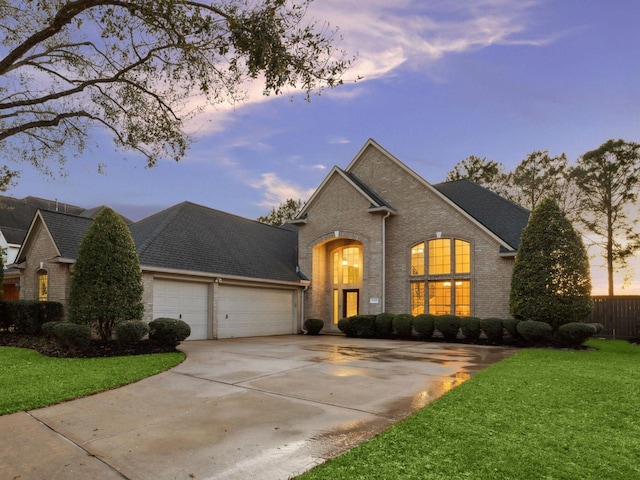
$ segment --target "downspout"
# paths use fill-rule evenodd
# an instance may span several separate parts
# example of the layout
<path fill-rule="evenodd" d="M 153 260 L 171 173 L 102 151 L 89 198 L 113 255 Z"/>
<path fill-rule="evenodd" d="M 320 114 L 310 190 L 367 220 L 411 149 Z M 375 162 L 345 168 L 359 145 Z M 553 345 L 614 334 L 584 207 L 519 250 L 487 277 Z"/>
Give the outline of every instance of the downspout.
<path fill-rule="evenodd" d="M 382 234 L 381 242 L 382 254 L 382 267 L 381 276 L 382 280 L 381 301 L 381 309 L 382 309 L 380 313 L 384 313 L 386 310 L 386 219 L 390 217 L 392 212 L 391 211 L 387 211 L 386 215 L 382 217 L 382 222 L 381 226 Z"/>

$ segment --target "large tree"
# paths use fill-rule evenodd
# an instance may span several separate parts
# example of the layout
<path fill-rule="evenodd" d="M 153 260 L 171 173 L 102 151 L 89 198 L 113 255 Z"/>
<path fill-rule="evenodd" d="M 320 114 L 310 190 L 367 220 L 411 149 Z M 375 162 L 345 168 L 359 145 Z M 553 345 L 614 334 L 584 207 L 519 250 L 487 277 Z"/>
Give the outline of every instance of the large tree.
<path fill-rule="evenodd" d="M 209 103 L 240 100 L 245 95 L 244 80 L 260 78 L 264 95 L 277 94 L 290 87 L 300 89 L 307 94 L 340 84 L 342 74 L 350 63 L 336 46 L 335 32 L 320 24 L 302 22 L 310 0 L 211 0 L 207 2 L 180 0 L 4 0 L 0 2 L 0 148 L 4 158 L 27 161 L 50 174 L 52 158 L 63 162 L 73 148 L 78 154 L 92 138 L 95 127 L 110 132 L 118 148 L 140 152 L 151 167 L 162 157 L 181 159 L 188 144 L 183 122 Z"/>
<path fill-rule="evenodd" d="M 527 155 L 509 176 L 510 194 L 510 199 L 530 210 L 534 209 L 543 198 L 554 198 L 563 212 L 569 216 L 576 212 L 575 190 L 571 175 L 571 171 L 565 154 L 551 157 L 547 151 L 535 151 Z"/>
<path fill-rule="evenodd" d="M 624 269 L 629 258 L 640 249 L 640 235 L 635 229 L 638 220 L 637 211 L 638 190 L 640 179 L 640 144 L 621 140 L 608 140 L 598 148 L 588 152 L 580 157 L 574 170 L 574 178 L 579 189 L 580 201 L 580 219 L 586 229 L 596 235 L 595 243 L 602 247 L 608 275 L 608 295 L 614 295 L 614 272 L 618 269 Z"/>
<path fill-rule="evenodd" d="M 300 200 L 287 199 L 287 200 L 279 205 L 278 208 L 272 208 L 269 214 L 265 216 L 261 216 L 257 218 L 257 221 L 275 226 L 279 226 L 294 219 L 302 206 L 302 201 Z"/>
<path fill-rule="evenodd" d="M 72 277 L 68 306 L 68 318 L 70 322 L 90 325 L 102 339 L 110 339 L 113 329 L 117 323 L 127 320 L 141 320 L 143 313 L 142 297 L 143 293 L 142 276 L 137 251 L 128 227 L 122 218 L 111 208 L 105 207 L 94 219 L 81 242 Z"/>
<path fill-rule="evenodd" d="M 453 169 L 447 175 L 445 181 L 454 181 L 462 179 L 468 179 L 493 191 L 500 194 L 505 194 L 508 181 L 508 176 L 505 171 L 503 164 L 492 160 L 487 160 L 485 156 L 481 158 L 474 155 L 470 155 L 455 165 Z"/>
<path fill-rule="evenodd" d="M 549 323 L 554 330 L 566 323 L 584 321 L 592 311 L 591 294 L 591 283 L 587 253 L 580 237 L 570 222 L 560 210 L 555 200 L 548 198 L 541 200 L 533 211 L 523 232 L 513 271 L 510 295 L 510 310 L 514 318 L 540 321 Z"/>

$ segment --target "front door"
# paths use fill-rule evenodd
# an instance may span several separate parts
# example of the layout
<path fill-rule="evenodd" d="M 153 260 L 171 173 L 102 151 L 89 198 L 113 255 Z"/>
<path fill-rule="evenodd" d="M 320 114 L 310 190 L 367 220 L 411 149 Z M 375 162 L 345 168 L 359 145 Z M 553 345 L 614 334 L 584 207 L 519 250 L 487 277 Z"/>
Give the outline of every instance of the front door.
<path fill-rule="evenodd" d="M 350 316 L 358 315 L 359 311 L 359 290 L 343 290 L 343 318 L 352 317 Z"/>

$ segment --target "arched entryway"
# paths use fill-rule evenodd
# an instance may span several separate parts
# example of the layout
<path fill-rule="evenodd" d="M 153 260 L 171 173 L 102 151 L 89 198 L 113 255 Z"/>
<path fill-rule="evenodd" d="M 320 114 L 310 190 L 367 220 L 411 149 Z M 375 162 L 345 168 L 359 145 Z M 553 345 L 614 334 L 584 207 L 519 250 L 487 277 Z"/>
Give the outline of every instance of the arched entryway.
<path fill-rule="evenodd" d="M 333 242 L 327 246 L 329 255 L 327 255 L 331 296 L 332 324 L 337 325 L 339 319 L 355 315 L 360 312 L 361 304 L 361 294 L 364 268 L 362 243 L 354 241 Z"/>

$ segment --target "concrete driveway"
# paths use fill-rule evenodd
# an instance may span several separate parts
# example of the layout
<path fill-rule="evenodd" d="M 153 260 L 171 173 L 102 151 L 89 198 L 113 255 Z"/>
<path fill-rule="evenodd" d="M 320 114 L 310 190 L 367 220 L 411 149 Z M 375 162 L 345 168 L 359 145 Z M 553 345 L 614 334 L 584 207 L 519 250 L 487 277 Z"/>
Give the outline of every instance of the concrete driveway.
<path fill-rule="evenodd" d="M 487 366 L 511 355 L 515 351 L 507 348 L 388 340 L 363 340 L 330 335 L 314 336 L 285 336 L 185 342 L 179 347 L 188 354 L 185 362 L 170 371 L 121 388 L 42 409 L 0 417 L 0 478 L 26 480 L 125 479 L 288 479 L 368 439 L 453 388 Z"/>

